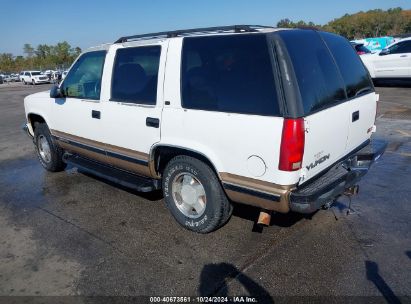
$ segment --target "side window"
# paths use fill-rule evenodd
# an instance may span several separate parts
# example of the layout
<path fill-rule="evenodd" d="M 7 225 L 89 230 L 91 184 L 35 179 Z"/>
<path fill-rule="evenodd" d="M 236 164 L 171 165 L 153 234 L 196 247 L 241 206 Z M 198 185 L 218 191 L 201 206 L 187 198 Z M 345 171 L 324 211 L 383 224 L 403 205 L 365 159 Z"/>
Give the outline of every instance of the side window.
<path fill-rule="evenodd" d="M 30 76 L 30 74 L 31 73 L 27 72 L 26 71 L 25 76 Z"/>
<path fill-rule="evenodd" d="M 402 41 L 404 42 L 400 42 L 390 47 L 389 50 L 390 54 L 396 54 L 407 53 L 411 53 L 411 41 Z"/>
<path fill-rule="evenodd" d="M 148 46 L 146 47 L 138 47 L 118 49 L 116 55 L 113 71 L 112 79 L 111 100 L 116 101 L 121 101 L 130 103 L 154 105 L 156 104 L 157 94 L 157 88 L 159 64 L 161 52 L 161 46 Z"/>
<path fill-rule="evenodd" d="M 88 99 L 96 100 L 100 99 L 101 83 L 103 67 L 106 54 L 106 51 L 96 51 L 83 54 L 75 63 L 61 85 L 61 88 L 65 95 L 65 96 L 70 97 Z"/>
<path fill-rule="evenodd" d="M 278 32 L 285 44 L 291 60 L 297 80 L 303 104 L 304 112 L 306 115 L 333 105 L 346 99 L 344 87 L 341 77 L 332 57 L 327 47 L 316 31 L 306 30 L 291 30 Z M 353 53 L 354 49 L 350 46 Z"/>
<path fill-rule="evenodd" d="M 184 38 L 182 58 L 182 104 L 184 108 L 237 113 L 276 116 L 280 115 L 272 67 L 265 34 L 241 35 L 232 35 Z"/>
<path fill-rule="evenodd" d="M 320 32 L 320 34 L 329 48 L 335 60 L 343 78 L 348 98 L 354 97 L 362 92 L 369 92 L 373 90 L 373 86 L 366 70 L 359 57 L 346 39 L 340 36 L 333 34 L 324 32 Z"/>

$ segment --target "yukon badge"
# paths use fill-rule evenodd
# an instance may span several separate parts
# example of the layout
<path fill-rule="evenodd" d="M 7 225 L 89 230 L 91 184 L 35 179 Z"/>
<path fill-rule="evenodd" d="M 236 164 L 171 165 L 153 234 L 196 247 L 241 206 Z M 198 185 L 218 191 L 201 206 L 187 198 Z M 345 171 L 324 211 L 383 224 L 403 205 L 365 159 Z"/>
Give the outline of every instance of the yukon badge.
<path fill-rule="evenodd" d="M 314 162 L 307 166 L 306 167 L 306 168 L 309 172 L 310 169 L 312 169 L 318 165 L 322 163 L 328 159 L 330 158 L 330 154 L 326 154 L 328 155 L 325 155 L 318 159 Z"/>

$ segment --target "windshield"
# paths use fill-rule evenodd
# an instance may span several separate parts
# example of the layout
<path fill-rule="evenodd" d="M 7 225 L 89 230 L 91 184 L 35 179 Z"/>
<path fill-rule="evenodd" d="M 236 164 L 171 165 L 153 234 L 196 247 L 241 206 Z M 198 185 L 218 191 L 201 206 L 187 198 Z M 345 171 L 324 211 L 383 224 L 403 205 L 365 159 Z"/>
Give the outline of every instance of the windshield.
<path fill-rule="evenodd" d="M 41 73 L 39 72 L 31 72 L 31 75 L 34 76 L 41 75 Z"/>

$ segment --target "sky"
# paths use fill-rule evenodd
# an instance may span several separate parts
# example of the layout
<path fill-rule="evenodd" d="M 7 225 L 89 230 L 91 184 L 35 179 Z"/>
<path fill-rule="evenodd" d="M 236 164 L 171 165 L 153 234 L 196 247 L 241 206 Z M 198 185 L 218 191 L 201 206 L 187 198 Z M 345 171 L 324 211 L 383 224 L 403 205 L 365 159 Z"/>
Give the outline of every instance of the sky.
<path fill-rule="evenodd" d="M 288 18 L 294 21 L 302 20 L 309 21 L 319 24 L 324 24 L 347 13 L 353 13 L 377 8 L 386 9 L 396 7 L 411 9 L 411 0 L 309 0 L 305 1 L 289 0 L 285 1 L 267 0 L 205 0 L 201 1 L 191 0 L 111 0 L 17 0 L 0 0 L 0 18 L 2 26 L 0 32 L 0 53 L 6 52 L 15 55 L 23 55 L 23 45 L 28 42 L 35 47 L 39 44 L 55 44 L 62 41 L 66 41 L 73 47 L 85 48 L 103 43 L 112 42 L 121 36 L 169 30 L 223 25 L 244 24 L 275 25 L 280 19 Z"/>

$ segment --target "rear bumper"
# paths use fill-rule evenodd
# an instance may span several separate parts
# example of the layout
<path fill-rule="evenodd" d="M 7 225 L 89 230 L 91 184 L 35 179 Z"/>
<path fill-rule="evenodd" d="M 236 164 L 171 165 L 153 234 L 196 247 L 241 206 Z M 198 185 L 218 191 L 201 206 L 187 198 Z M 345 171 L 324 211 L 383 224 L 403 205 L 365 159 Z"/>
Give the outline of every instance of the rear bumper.
<path fill-rule="evenodd" d="M 326 204 L 344 193 L 345 190 L 357 184 L 360 180 L 368 171 L 370 167 L 385 151 L 387 143 L 383 141 L 371 141 L 368 145 L 340 162 L 325 173 L 301 186 L 290 192 L 289 200 L 290 210 L 301 213 L 311 213 L 319 209 Z"/>

